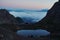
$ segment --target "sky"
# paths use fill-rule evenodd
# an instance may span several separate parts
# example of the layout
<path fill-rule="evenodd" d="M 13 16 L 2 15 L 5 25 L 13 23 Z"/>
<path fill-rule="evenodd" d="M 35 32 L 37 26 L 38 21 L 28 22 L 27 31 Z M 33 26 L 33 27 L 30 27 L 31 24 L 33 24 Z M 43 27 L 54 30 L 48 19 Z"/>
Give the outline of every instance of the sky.
<path fill-rule="evenodd" d="M 59 0 L 0 0 L 0 8 L 4 8 L 17 9 L 21 9 L 19 8 L 28 9 L 42 9 L 46 8 L 50 9 L 55 2 Z"/>

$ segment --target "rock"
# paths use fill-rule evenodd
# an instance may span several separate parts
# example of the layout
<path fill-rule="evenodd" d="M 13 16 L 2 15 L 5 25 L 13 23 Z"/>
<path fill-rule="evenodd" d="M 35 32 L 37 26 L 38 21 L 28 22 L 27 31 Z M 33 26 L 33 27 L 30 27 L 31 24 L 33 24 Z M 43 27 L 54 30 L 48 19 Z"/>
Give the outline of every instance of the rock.
<path fill-rule="evenodd" d="M 49 11 L 48 9 L 47 15 L 40 21 L 35 24 L 38 26 L 51 32 L 58 32 L 60 29 L 60 0 L 58 3 L 57 1 Z"/>
<path fill-rule="evenodd" d="M 53 38 L 58 40 L 59 39 L 60 40 L 60 0 L 58 2 L 57 1 L 49 11 L 48 9 L 47 15 L 40 21 L 35 24 L 34 24 L 37 28 L 37 26 L 41 27 L 41 28 L 49 31 L 50 33 L 51 31 L 51 36 L 52 38 L 55 37 Z"/>
<path fill-rule="evenodd" d="M 18 22 L 19 23 L 24 23 L 23 19 L 19 17 L 16 17 L 16 19 Z"/>
<path fill-rule="evenodd" d="M 4 28 L 1 28 L 0 26 L 0 40 L 15 40 L 16 36 L 17 35 L 13 32 Z"/>
<path fill-rule="evenodd" d="M 6 9 L 0 9 L 0 40 L 17 40 L 17 36 L 18 37 L 16 34 L 17 28 L 19 28 L 18 24 L 19 24 L 15 17 L 9 13 Z"/>
<path fill-rule="evenodd" d="M 9 13 L 6 9 L 0 9 L 0 27 L 12 30 L 12 31 L 16 31 L 16 27 L 17 28 L 19 27 L 17 25 L 19 24 L 15 17 Z"/>
<path fill-rule="evenodd" d="M 0 9 L 0 24 L 17 24 L 17 22 L 14 16 L 9 13 L 6 9 Z"/>

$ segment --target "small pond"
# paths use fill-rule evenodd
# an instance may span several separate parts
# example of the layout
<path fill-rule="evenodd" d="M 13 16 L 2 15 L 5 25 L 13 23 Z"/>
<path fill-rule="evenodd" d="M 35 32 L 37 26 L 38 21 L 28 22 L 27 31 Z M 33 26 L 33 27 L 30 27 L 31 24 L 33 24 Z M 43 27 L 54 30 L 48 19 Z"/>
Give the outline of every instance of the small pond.
<path fill-rule="evenodd" d="M 30 35 L 37 36 L 45 36 L 50 35 L 50 32 L 46 31 L 47 30 L 38 29 L 36 30 L 19 30 L 17 31 L 17 35 L 28 36 L 32 36 Z"/>

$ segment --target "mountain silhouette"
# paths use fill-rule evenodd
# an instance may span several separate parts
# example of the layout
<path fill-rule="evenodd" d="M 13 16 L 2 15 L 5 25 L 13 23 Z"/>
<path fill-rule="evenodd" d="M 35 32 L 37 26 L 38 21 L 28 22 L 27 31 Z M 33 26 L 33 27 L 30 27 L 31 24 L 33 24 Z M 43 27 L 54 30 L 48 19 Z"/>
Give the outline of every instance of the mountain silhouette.
<path fill-rule="evenodd" d="M 13 12 L 11 11 L 18 12 L 29 12 L 27 11 L 32 12 L 47 12 L 48 10 L 49 9 L 44 9 L 38 10 L 34 10 L 22 9 L 14 9 L 16 10 L 12 9 L 8 9 L 8 11 Z"/>
<path fill-rule="evenodd" d="M 22 23 L 24 23 L 23 19 L 19 17 L 16 17 L 16 21 L 17 20 L 19 24 Z"/>
<path fill-rule="evenodd" d="M 10 30 L 15 31 L 17 27 L 17 24 L 19 24 L 15 17 L 8 12 L 8 10 L 4 9 L 0 9 L 0 27 L 2 27 Z"/>
<path fill-rule="evenodd" d="M 54 4 L 52 8 L 48 10 L 47 15 L 43 19 L 35 24 L 34 24 L 36 27 L 41 27 L 42 29 L 44 29 L 48 31 L 51 32 L 51 37 L 56 37 L 57 39 L 60 39 L 59 37 L 60 37 L 59 33 L 60 34 L 60 0 Z M 58 37 L 59 36 L 59 37 Z"/>

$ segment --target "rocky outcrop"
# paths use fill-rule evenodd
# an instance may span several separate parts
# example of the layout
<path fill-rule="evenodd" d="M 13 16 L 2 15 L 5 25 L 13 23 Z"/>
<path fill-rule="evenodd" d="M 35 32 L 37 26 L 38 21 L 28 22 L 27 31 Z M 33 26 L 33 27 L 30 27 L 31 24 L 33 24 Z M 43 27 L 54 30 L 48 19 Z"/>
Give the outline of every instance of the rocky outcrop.
<path fill-rule="evenodd" d="M 17 24 L 17 22 L 14 16 L 9 13 L 6 9 L 0 9 L 0 24 Z"/>
<path fill-rule="evenodd" d="M 16 18 L 12 15 L 5 9 L 0 9 L 0 40 L 17 40 L 21 38 L 18 38 L 17 34 L 16 36 L 16 32 L 18 29 L 16 28 L 19 28 L 20 21 L 19 23 Z"/>
<path fill-rule="evenodd" d="M 18 28 L 17 24 L 19 24 L 15 17 L 9 13 L 6 9 L 0 9 L 0 27 L 1 27 L 14 31 L 16 31 L 17 26 Z"/>
<path fill-rule="evenodd" d="M 51 32 L 52 32 L 56 31 L 60 29 L 60 20 L 59 22 L 60 18 L 60 2 L 56 2 L 50 10 L 48 10 L 47 14 L 42 20 L 35 24 L 38 26 L 42 26 L 42 28 L 47 30 Z"/>
<path fill-rule="evenodd" d="M 16 17 L 16 19 L 18 22 L 19 23 L 24 23 L 23 19 L 19 17 Z"/>
<path fill-rule="evenodd" d="M 41 27 L 41 28 L 49 31 L 50 33 L 51 31 L 51 35 L 52 39 L 54 36 L 57 40 L 60 39 L 59 36 L 60 38 L 60 0 L 58 2 L 57 1 L 49 11 L 48 9 L 47 15 L 40 21 L 35 24 L 36 27 Z"/>

